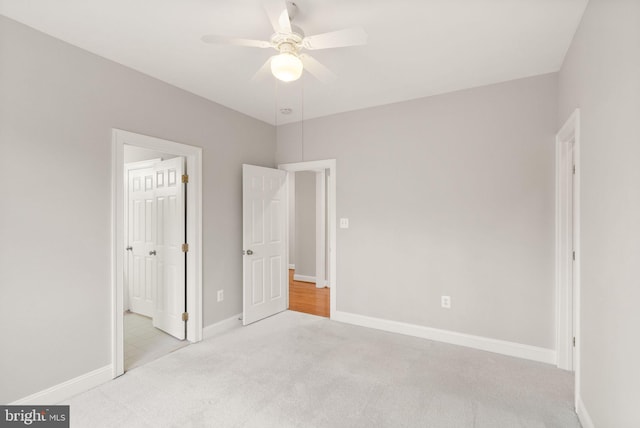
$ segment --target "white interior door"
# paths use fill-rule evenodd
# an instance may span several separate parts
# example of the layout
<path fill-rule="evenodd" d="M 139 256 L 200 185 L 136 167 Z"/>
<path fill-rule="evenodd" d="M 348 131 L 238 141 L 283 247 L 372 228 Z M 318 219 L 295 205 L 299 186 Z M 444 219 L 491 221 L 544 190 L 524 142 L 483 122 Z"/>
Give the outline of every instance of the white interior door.
<path fill-rule="evenodd" d="M 279 170 L 243 164 L 243 324 L 246 325 L 288 309 L 288 280 L 286 250 L 286 229 L 287 225 L 286 214 L 287 205 L 286 182 L 286 171 Z"/>
<path fill-rule="evenodd" d="M 156 164 L 153 173 L 156 183 L 155 195 L 156 229 L 156 239 L 155 256 L 157 265 L 156 274 L 156 283 L 153 316 L 153 325 L 158 328 L 179 339 L 185 339 L 185 323 L 181 317 L 185 310 L 185 254 L 181 248 L 185 241 L 185 186 L 182 182 L 185 160 L 181 157 L 176 157 Z"/>
<path fill-rule="evenodd" d="M 127 271 L 128 293 L 128 308 L 133 312 L 152 317 L 154 310 L 153 297 L 155 284 L 156 266 L 156 258 L 151 254 L 155 247 L 156 234 L 155 219 L 156 215 L 154 198 L 155 190 L 154 168 L 149 168 L 130 169 L 127 174 L 128 186 L 128 209 L 127 216 L 128 240 L 127 255 L 128 267 Z"/>

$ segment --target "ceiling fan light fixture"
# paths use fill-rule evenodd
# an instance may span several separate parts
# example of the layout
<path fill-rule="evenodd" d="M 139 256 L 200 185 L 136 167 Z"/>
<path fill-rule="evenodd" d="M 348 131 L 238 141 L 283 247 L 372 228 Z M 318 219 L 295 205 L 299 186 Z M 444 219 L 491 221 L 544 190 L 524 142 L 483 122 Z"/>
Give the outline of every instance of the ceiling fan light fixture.
<path fill-rule="evenodd" d="M 271 61 L 271 70 L 273 75 L 278 79 L 285 82 L 289 82 L 294 81 L 300 78 L 303 70 L 303 65 L 301 60 L 294 54 L 285 52 L 273 57 Z"/>

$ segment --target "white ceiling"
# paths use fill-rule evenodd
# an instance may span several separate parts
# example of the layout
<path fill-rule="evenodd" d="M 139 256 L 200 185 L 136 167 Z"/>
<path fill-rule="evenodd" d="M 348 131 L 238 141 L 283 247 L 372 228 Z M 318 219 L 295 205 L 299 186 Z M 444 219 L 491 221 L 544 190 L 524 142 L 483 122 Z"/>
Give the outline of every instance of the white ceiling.
<path fill-rule="evenodd" d="M 250 79 L 275 50 L 204 44 L 200 39 L 202 35 L 213 34 L 268 40 L 273 31 L 259 0 L 0 0 L 0 13 L 74 45 L 271 124 L 279 124 L 495 83 L 559 70 L 588 0 L 295 0 L 300 12 L 293 22 L 310 35 L 352 27 L 362 27 L 368 34 L 368 45 L 309 52 L 337 75 L 338 79 L 326 85 L 307 75 L 295 84 L 277 84 L 272 76 L 254 83 Z M 286 117 L 278 112 L 281 107 L 290 107 L 295 111 Z"/>

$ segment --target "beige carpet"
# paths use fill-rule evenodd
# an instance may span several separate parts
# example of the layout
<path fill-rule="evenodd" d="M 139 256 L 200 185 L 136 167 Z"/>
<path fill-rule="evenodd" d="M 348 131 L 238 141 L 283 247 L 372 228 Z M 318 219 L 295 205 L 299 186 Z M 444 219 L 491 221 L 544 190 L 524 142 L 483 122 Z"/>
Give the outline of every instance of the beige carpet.
<path fill-rule="evenodd" d="M 552 366 L 475 350 L 333 322 L 328 319 L 294 312 L 285 312 L 254 324 L 179 350 L 132 371 L 117 379 L 69 400 L 72 427 L 379 427 L 570 428 L 581 427 L 572 408 L 573 376 Z"/>

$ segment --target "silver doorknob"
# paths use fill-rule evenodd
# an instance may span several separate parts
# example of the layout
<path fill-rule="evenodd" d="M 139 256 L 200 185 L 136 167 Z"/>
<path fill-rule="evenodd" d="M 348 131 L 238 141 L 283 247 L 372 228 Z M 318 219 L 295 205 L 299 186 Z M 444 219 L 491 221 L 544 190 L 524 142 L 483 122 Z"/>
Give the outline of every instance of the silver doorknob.
<path fill-rule="evenodd" d="M 154 249 L 153 251 L 149 251 L 149 255 L 156 255 L 156 251 Z"/>
<path fill-rule="evenodd" d="M 253 251 L 249 249 L 249 250 L 246 251 L 247 256 L 248 255 L 252 255 L 253 253 Z"/>

